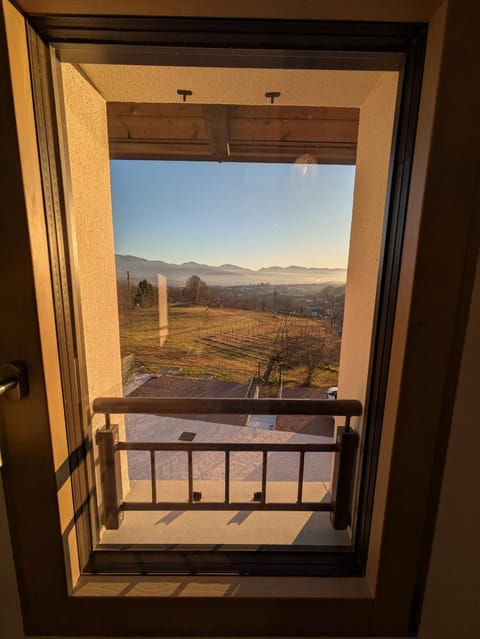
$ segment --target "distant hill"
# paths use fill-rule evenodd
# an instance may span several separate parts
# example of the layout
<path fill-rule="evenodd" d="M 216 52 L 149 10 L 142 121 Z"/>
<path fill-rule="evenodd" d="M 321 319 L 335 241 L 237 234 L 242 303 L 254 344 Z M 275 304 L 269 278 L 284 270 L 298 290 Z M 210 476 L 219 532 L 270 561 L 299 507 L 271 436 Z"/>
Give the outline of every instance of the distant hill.
<path fill-rule="evenodd" d="M 173 264 L 157 260 L 149 260 L 133 256 L 115 255 L 117 278 L 125 280 L 127 270 L 133 283 L 145 278 L 155 284 L 158 272 L 165 276 L 170 286 L 183 286 L 188 278 L 193 275 L 197 275 L 211 286 L 226 286 L 249 285 L 264 283 L 275 285 L 317 284 L 343 284 L 346 280 L 346 269 L 314 268 L 295 266 L 284 267 L 274 266 L 254 270 L 230 264 L 226 264 L 219 266 L 211 266 L 194 262 L 179 264 Z"/>

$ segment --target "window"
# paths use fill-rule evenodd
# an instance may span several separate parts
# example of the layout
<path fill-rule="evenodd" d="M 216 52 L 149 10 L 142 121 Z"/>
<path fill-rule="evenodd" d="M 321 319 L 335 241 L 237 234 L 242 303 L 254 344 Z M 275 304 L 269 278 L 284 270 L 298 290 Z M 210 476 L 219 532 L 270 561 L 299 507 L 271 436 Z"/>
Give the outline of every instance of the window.
<path fill-rule="evenodd" d="M 324 62 L 311 60 L 311 69 L 265 68 L 264 54 L 259 54 L 255 70 L 235 66 L 241 58 L 232 58 L 227 68 L 203 67 L 203 53 L 194 67 L 182 67 L 64 63 L 60 65 L 65 122 L 71 185 L 70 219 L 76 238 L 76 269 L 82 325 L 78 343 L 85 345 L 86 400 L 96 414 L 81 433 L 92 439 L 100 520 L 107 530 L 100 529 L 89 567 L 98 571 L 103 551 L 155 545 L 160 570 L 167 554 L 184 561 L 175 549 L 181 543 L 198 549 L 194 572 L 206 571 L 211 561 L 209 552 L 225 555 L 233 572 L 306 574 L 304 552 L 311 552 L 309 573 L 330 574 L 332 552 L 351 559 L 350 574 L 357 574 L 355 518 L 343 510 L 339 486 L 346 482 L 350 502 L 353 467 L 345 471 L 341 458 L 347 456 L 347 433 L 338 440 L 330 417 L 329 433 L 295 433 L 310 413 L 324 411 L 324 431 L 330 414 L 349 420 L 358 416 L 366 397 L 381 244 L 387 184 L 399 72 L 392 70 L 320 69 Z M 134 343 L 141 353 L 123 352 L 140 358 L 143 373 L 156 373 L 156 378 L 144 382 L 135 399 L 123 399 L 115 284 L 127 299 L 120 314 L 120 342 Z M 337 291 L 344 273 L 320 267 L 346 266 L 350 242 L 347 306 L 340 381 L 330 366 L 338 367 L 339 337 L 343 320 L 341 288 L 336 312 L 334 294 L 323 301 L 325 290 Z M 126 258 L 114 248 L 108 175 L 108 155 L 125 159 L 111 165 L 112 176 L 123 170 L 120 185 L 113 181 L 113 224 L 117 242 L 127 243 Z M 194 413 L 185 421 L 187 401 L 141 402 L 140 396 L 157 396 L 165 386 L 183 389 L 168 395 L 188 397 Z M 322 341 L 326 379 L 320 387 L 311 386 L 317 361 L 311 360 Z M 281 427 L 289 413 L 301 410 L 301 397 L 310 397 L 304 418 L 295 415 L 295 431 Z M 358 164 L 351 236 L 352 182 L 340 181 L 354 161 Z M 193 400 L 200 384 L 203 396 L 220 398 L 208 404 L 215 413 L 213 427 L 200 398 Z M 326 401 L 328 388 L 340 385 L 340 397 L 352 403 Z M 113 450 L 103 450 L 112 435 L 109 424 L 117 412 Z M 358 420 L 351 435 L 353 448 L 364 423 Z M 270 553 L 287 553 L 289 558 L 271 564 Z M 166 292 L 180 299 L 180 306 L 165 303 Z M 191 299 L 187 289 L 196 277 L 199 286 Z M 145 244 L 156 259 L 151 265 L 143 252 Z M 305 382 L 303 354 L 308 359 L 309 379 Z M 268 431 L 279 425 L 277 433 L 259 432 L 268 420 Z M 142 164 L 126 164 L 126 158 L 142 158 Z M 151 413 L 147 416 L 122 415 L 136 411 Z M 194 90 L 173 89 L 182 82 Z M 211 265 L 221 263 L 221 278 Z M 233 557 L 231 547 L 245 547 Z M 336 198 L 330 184 L 339 183 Z M 116 394 L 118 401 L 101 401 Z M 279 91 L 260 91 L 272 85 Z M 185 433 L 196 441 L 184 442 Z"/>
<path fill-rule="evenodd" d="M 224 604 L 223 599 L 221 605 L 217 600 L 214 606 L 222 608 L 223 612 L 219 614 L 218 619 L 225 619 L 225 616 L 222 617 L 222 615 L 229 614 L 229 611 L 233 611 L 235 607 L 233 604 L 229 603 Z M 148 608 L 148 603 L 143 602 L 136 605 L 137 611 L 138 613 L 142 608 L 144 609 Z M 180 608 L 177 600 L 175 600 L 174 607 L 180 611 Z M 287 606 L 287 608 L 292 609 L 292 604 L 289 599 Z M 333 625 L 329 626 L 327 623 L 326 630 L 328 633 L 329 628 L 333 628 Z M 363 603 L 367 603 L 367 606 L 371 605 L 370 602 L 372 600 L 368 600 L 368 602 L 361 602 Z M 337 604 L 330 602 L 334 609 Z M 75 597 L 74 597 L 68 601 L 75 602 Z M 202 617 L 200 613 L 200 619 L 199 623 L 202 624 Z M 78 606 L 78 604 L 72 603 L 73 607 Z M 335 630 L 338 632 L 338 625 Z M 342 602 L 342 605 L 345 605 L 345 602 Z M 316 602 L 317 607 L 319 602 Z M 368 596 L 365 598 L 368 599 Z M 158 605 L 158 602 L 155 603 Z M 378 391 L 378 387 L 376 390 Z"/>

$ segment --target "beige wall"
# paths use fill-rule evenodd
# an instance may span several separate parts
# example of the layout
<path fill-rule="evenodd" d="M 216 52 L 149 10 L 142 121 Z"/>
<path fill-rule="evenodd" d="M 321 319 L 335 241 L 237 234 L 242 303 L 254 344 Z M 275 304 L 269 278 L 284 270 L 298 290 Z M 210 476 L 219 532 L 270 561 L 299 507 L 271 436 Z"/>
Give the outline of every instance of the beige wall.
<path fill-rule="evenodd" d="M 63 94 L 70 172 L 70 190 L 69 207 L 73 220 L 71 232 L 76 260 L 76 270 L 80 298 L 88 389 L 88 403 L 101 396 L 123 396 L 114 246 L 106 107 L 105 100 L 82 76 L 71 64 L 62 64 Z M 124 489 L 128 490 L 128 467 L 126 463 L 126 453 L 122 453 L 122 471 L 124 479 Z M 105 423 L 102 415 L 93 415 L 92 422 L 94 431 Z M 115 416 L 115 422 L 119 423 L 121 436 L 125 433 L 123 417 Z"/>
<path fill-rule="evenodd" d="M 88 393 L 90 402 L 97 396 L 122 395 L 120 350 L 113 232 L 106 108 L 104 100 L 71 64 L 63 64 L 62 69 L 63 85 L 71 182 L 71 210 L 74 220 L 74 232 L 76 236 L 76 251 L 88 381 Z"/>
<path fill-rule="evenodd" d="M 353 206 L 345 297 L 344 317 L 341 347 L 338 386 L 338 399 L 357 399 L 365 406 L 373 328 L 386 197 L 398 82 L 398 74 L 384 73 L 380 77 L 360 107 L 360 112 Z M 363 418 L 353 418 L 352 422 L 362 434 L 363 428 Z M 343 425 L 345 418 L 336 418 L 337 425 Z M 354 492 L 360 488 L 358 481 Z M 357 463 L 362 463 L 360 454 Z"/>
<path fill-rule="evenodd" d="M 295 106 L 354 107 L 361 106 L 381 75 L 379 71 L 366 71 L 278 69 L 177 67 L 123 65 L 82 64 L 81 68 L 107 101 L 179 103 L 181 99 L 176 92 L 179 87 L 189 88 L 194 94 L 187 99 L 189 103 L 207 104 L 266 105 L 270 102 L 265 97 L 265 92 L 273 88 L 281 93 L 274 104 Z"/>
<path fill-rule="evenodd" d="M 355 399 L 365 402 L 371 341 L 385 204 L 397 86 L 397 74 L 387 73 L 381 75 L 361 106 L 360 113 L 353 207 L 345 301 L 345 305 L 338 387 L 338 398 Z"/>

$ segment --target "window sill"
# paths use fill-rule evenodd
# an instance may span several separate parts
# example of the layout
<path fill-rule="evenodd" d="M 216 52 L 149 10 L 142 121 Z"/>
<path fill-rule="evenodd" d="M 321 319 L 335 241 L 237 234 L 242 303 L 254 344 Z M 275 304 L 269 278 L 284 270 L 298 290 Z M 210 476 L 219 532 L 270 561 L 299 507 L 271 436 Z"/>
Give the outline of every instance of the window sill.
<path fill-rule="evenodd" d="M 176 597 L 211 598 L 249 598 L 260 599 L 264 598 L 307 599 L 357 599 L 368 600 L 374 598 L 365 577 L 350 578 L 292 577 L 275 578 L 271 577 L 203 577 L 161 576 L 152 577 L 132 576 L 97 576 L 85 575 L 80 577 L 72 593 L 72 597 L 131 597 L 164 598 Z"/>

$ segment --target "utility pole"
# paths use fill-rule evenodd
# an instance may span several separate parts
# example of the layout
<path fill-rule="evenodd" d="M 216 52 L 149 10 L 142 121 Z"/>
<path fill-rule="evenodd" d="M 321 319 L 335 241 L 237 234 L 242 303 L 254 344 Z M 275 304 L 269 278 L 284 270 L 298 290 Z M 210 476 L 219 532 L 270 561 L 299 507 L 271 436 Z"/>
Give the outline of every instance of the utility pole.
<path fill-rule="evenodd" d="M 131 309 L 131 305 L 130 286 L 130 274 L 128 270 L 126 271 L 127 277 L 127 289 L 128 307 L 128 311 L 132 310 Z"/>

